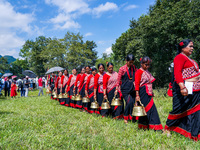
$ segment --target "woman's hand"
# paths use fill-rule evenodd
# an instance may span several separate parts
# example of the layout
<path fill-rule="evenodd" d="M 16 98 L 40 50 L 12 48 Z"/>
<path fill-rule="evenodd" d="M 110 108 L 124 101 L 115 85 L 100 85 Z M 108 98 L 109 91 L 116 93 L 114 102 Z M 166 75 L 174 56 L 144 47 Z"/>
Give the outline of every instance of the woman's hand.
<path fill-rule="evenodd" d="M 75 93 L 75 88 L 73 88 L 73 93 Z"/>
<path fill-rule="evenodd" d="M 116 96 L 118 94 L 118 90 L 116 89 L 114 93 Z"/>
<path fill-rule="evenodd" d="M 105 99 L 107 99 L 107 95 L 105 93 L 104 98 Z"/>
<path fill-rule="evenodd" d="M 85 93 L 86 97 L 88 97 L 88 93 L 85 89 Z"/>
<path fill-rule="evenodd" d="M 77 89 L 77 95 L 79 95 L 79 89 Z"/>
<path fill-rule="evenodd" d="M 180 91 L 183 96 L 188 96 L 188 91 L 186 87 L 185 87 L 180 90 Z"/>
<path fill-rule="evenodd" d="M 140 96 L 138 95 L 136 95 L 136 100 L 137 102 L 140 101 Z"/>

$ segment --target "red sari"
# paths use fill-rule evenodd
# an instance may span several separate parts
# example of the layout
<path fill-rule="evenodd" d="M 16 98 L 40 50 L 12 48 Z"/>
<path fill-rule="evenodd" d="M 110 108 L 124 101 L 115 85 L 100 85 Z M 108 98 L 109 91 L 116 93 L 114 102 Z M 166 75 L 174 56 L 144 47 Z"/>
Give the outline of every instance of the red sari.
<path fill-rule="evenodd" d="M 17 88 L 16 84 L 11 84 L 11 97 L 15 97 L 17 94 Z"/>
<path fill-rule="evenodd" d="M 163 129 L 163 127 L 160 121 L 159 115 L 158 114 L 157 109 L 154 103 L 153 98 L 152 84 L 155 80 L 155 79 L 151 74 L 150 72 L 141 68 L 137 70 L 135 76 L 135 90 L 140 92 L 139 93 L 141 102 L 144 105 L 147 116 L 139 117 L 138 126 L 140 128 L 146 129 L 161 130 Z"/>

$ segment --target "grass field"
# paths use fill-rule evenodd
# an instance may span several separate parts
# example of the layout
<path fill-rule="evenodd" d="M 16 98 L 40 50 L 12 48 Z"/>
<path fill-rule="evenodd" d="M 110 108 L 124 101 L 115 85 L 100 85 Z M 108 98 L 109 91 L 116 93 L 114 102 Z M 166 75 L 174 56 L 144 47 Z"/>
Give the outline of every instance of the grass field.
<path fill-rule="evenodd" d="M 130 123 L 126 125 L 124 124 L 123 120 L 114 120 L 111 118 L 103 118 L 94 114 L 89 114 L 84 112 L 80 112 L 79 110 L 62 106 L 56 101 L 52 100 L 46 96 L 37 97 L 38 91 L 30 92 L 30 97 L 26 98 L 19 98 L 13 99 L 10 98 L 6 99 L 0 98 L 0 149 L 74 149 L 200 149 L 200 142 L 195 142 L 180 135 L 172 132 L 172 136 L 168 138 L 168 137 L 160 132 L 156 132 L 151 130 L 143 131 L 145 130 L 138 130 L 137 123 Z M 158 110 L 162 124 L 164 126 L 169 112 L 172 107 L 172 99 L 164 96 L 165 90 L 160 91 L 155 91 L 155 96 L 154 100 Z"/>

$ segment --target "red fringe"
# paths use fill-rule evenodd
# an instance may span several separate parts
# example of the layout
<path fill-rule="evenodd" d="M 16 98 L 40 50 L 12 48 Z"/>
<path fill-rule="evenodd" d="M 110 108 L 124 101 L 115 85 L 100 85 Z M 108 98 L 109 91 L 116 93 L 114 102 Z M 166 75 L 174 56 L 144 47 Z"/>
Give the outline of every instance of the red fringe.
<path fill-rule="evenodd" d="M 60 102 L 60 105 L 64 105 L 66 103 L 64 102 Z"/>
<path fill-rule="evenodd" d="M 163 128 L 162 124 L 156 125 L 151 125 L 153 124 L 149 125 L 138 124 L 138 128 L 143 129 L 147 129 L 158 130 L 162 130 Z"/>
<path fill-rule="evenodd" d="M 173 131 L 178 133 L 186 137 L 195 140 L 193 141 L 197 141 L 200 140 L 200 134 L 198 134 L 198 137 L 195 137 L 191 136 L 191 133 L 179 127 L 174 126 L 172 127 L 168 127 L 166 124 L 165 126 L 165 130 Z"/>
<path fill-rule="evenodd" d="M 75 104 L 75 108 L 82 108 L 82 105 Z"/>
<path fill-rule="evenodd" d="M 197 105 L 190 109 L 180 114 L 169 114 L 168 119 L 173 120 L 179 119 L 190 115 L 200 110 L 200 104 Z"/>

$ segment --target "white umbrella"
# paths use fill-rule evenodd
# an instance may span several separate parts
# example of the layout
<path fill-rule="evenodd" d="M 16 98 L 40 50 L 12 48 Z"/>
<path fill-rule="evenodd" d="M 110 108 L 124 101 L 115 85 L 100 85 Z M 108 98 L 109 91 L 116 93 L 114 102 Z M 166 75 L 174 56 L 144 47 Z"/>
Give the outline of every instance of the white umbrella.
<path fill-rule="evenodd" d="M 57 67 L 50 68 L 45 74 L 49 74 L 53 72 L 56 72 L 64 70 L 64 68 L 60 67 L 57 66 Z"/>

